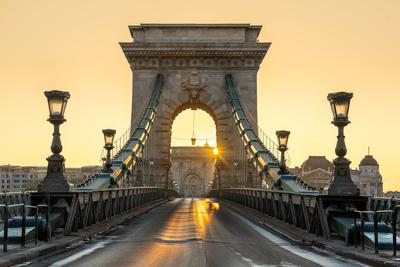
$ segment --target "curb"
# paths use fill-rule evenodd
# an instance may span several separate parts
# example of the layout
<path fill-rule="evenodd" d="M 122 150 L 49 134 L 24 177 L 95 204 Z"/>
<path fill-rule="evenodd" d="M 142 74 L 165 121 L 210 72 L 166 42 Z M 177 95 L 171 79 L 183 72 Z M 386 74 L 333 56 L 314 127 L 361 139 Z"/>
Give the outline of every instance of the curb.
<path fill-rule="evenodd" d="M 104 222 L 97 225 L 93 225 L 88 227 L 89 228 L 80 232 L 74 233 L 74 235 L 64 236 L 59 239 L 65 238 L 68 239 L 59 243 L 53 244 L 44 244 L 34 248 L 30 248 L 23 252 L 19 252 L 0 258 L 0 267 L 7 267 L 23 263 L 30 260 L 53 253 L 57 251 L 60 251 L 73 244 L 82 241 L 86 240 L 91 239 L 96 236 L 101 235 L 109 231 L 112 227 L 141 216 L 146 213 L 155 208 L 169 201 L 167 200 L 161 200 L 156 202 L 150 203 L 146 205 L 135 210 L 129 211 L 126 213 L 114 218 L 112 218 Z"/>
<path fill-rule="evenodd" d="M 351 260 L 355 260 L 365 264 L 381 267 L 394 266 L 400 266 L 400 263 L 384 258 L 378 259 L 373 258 L 369 255 L 346 251 L 325 244 L 319 241 L 314 239 L 310 239 L 304 236 L 301 236 L 292 232 L 287 233 L 283 232 L 278 225 L 271 225 L 265 220 L 261 220 L 255 215 L 264 216 L 268 216 L 255 210 L 242 210 L 245 208 L 232 203 L 225 200 L 220 200 L 223 204 L 227 206 L 239 214 L 246 217 L 254 223 L 275 233 L 293 243 L 302 246 L 313 246 L 317 248 Z"/>

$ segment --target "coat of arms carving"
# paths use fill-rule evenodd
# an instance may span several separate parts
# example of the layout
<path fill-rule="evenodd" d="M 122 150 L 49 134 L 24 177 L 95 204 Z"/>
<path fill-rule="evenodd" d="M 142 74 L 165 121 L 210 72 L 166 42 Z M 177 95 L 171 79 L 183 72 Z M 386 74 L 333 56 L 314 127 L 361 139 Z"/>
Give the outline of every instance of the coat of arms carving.
<path fill-rule="evenodd" d="M 200 94 L 205 90 L 206 86 L 204 82 L 201 78 L 198 71 L 199 70 L 193 69 L 190 74 L 185 81 L 182 82 L 182 89 L 187 93 L 189 102 L 192 103 L 198 103 L 199 101 Z"/>

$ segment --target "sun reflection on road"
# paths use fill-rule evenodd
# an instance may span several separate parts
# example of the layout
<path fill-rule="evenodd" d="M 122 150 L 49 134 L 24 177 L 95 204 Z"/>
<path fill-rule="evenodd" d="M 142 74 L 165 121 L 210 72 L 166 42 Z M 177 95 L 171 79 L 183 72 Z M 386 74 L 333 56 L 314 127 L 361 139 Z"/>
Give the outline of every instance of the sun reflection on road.
<path fill-rule="evenodd" d="M 199 199 L 196 198 L 192 199 L 185 199 L 179 207 L 168 219 L 156 238 L 156 239 L 168 242 L 184 242 L 188 240 L 200 239 L 204 239 L 206 235 L 207 227 L 211 222 L 216 213 L 219 211 L 220 207 L 219 203 L 206 199 Z"/>
<path fill-rule="evenodd" d="M 219 203 L 213 202 L 211 200 L 207 199 L 194 200 L 192 209 L 193 215 L 194 223 L 196 226 L 197 231 L 200 238 L 204 238 L 207 225 L 210 223 L 214 215 L 219 209 Z"/>
<path fill-rule="evenodd" d="M 196 246 L 196 243 L 206 239 L 207 231 L 212 230 L 208 228 L 213 222 L 220 208 L 220 204 L 209 199 L 187 198 L 178 200 L 180 204 L 175 206 L 178 207 L 172 211 L 167 217 L 159 231 L 154 231 L 151 239 L 157 242 L 149 244 L 142 252 L 144 257 L 132 259 L 135 263 L 135 266 L 161 266 L 166 262 L 175 262 L 180 257 L 187 252 L 188 246 Z M 204 266 L 195 263 L 187 266 Z M 167 265 L 170 266 L 180 266 L 178 265 Z M 191 245 L 187 245 L 188 241 Z M 190 257 L 190 261 L 194 260 Z"/>

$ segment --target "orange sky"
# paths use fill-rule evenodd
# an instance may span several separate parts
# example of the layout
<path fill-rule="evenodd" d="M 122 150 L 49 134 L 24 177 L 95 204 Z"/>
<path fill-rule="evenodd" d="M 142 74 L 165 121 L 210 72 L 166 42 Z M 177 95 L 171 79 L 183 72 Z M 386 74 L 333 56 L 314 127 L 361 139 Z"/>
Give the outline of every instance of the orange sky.
<path fill-rule="evenodd" d="M 116 1 L 96 0 L 34 0 L 0 0 L 0 91 L 0 115 L 2 131 L 0 141 L 0 164 L 46 165 L 45 159 L 50 153 L 52 126 L 46 121 L 48 111 L 43 91 L 54 88 L 70 90 L 71 96 L 66 113 L 67 121 L 61 128 L 66 166 L 71 167 L 98 163 L 102 142 L 101 129 L 111 127 L 122 133 L 129 126 L 131 98 L 131 73 L 118 42 L 131 40 L 127 25 L 142 23 L 250 23 L 263 25 L 260 40 L 273 43 L 260 69 L 258 77 L 259 92 L 259 123 L 271 137 L 278 128 L 291 130 L 289 145 L 293 166 L 300 164 L 310 155 L 326 155 L 328 159 L 334 159 L 336 128 L 330 124 L 331 114 L 326 97 L 329 92 L 343 90 L 354 92 L 354 96 L 350 110 L 351 123 L 345 131 L 349 157 L 355 168 L 371 146 L 371 152 L 379 162 L 384 179 L 384 190 L 400 189 L 397 166 L 400 143 L 398 138 L 400 109 L 398 102 L 400 98 L 400 0 L 342 0 L 328 1 L 312 0 L 240 1 L 212 0 L 192 1 L 186 0 L 152 1 L 120 0 Z M 191 129 L 183 132 L 183 125 L 191 122 L 191 112 L 182 116 L 187 118 L 176 122 L 174 136 L 191 136 Z M 206 131 L 211 119 L 198 117 L 199 137 L 213 136 Z"/>

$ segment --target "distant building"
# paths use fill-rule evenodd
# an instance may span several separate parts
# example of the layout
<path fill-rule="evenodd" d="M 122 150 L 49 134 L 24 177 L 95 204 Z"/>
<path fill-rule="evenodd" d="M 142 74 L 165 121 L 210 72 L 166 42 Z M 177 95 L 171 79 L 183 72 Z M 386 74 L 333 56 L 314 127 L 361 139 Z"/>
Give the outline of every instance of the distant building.
<path fill-rule="evenodd" d="M 309 185 L 315 187 L 319 190 L 322 190 L 325 186 L 329 184 L 332 178 L 333 164 L 328 160 L 327 160 L 325 156 L 311 156 L 305 161 L 304 161 L 300 167 L 290 169 L 291 172 L 296 175 Z"/>
<path fill-rule="evenodd" d="M 0 165 L 0 191 L 13 192 L 25 190 L 35 190 L 37 185 L 40 181 L 44 179 L 47 173 L 47 167 L 39 166 L 24 166 L 4 165 Z M 86 166 L 81 168 L 66 168 L 66 175 L 68 180 L 72 183 L 79 183 L 85 180 L 101 170 L 101 166 Z"/>
<path fill-rule="evenodd" d="M 97 173 L 101 172 L 102 168 L 101 166 L 94 165 L 92 166 L 85 166 L 81 168 L 81 177 L 84 181 L 85 180 L 89 178 L 92 177 Z"/>
<path fill-rule="evenodd" d="M 299 167 L 288 169 L 294 174 L 310 185 L 315 187 L 320 190 L 328 187 L 333 177 L 334 164 L 331 161 L 327 160 L 325 156 L 309 156 L 309 158 Z M 351 170 L 351 177 L 353 181 L 358 187 L 360 190 L 361 195 L 372 196 L 383 196 L 383 188 L 382 177 L 379 171 L 379 165 L 372 155 L 366 155 L 361 161 L 359 165 L 359 169 Z"/>
<path fill-rule="evenodd" d="M 359 165 L 359 170 L 351 170 L 351 175 L 353 182 L 360 188 L 361 195 L 372 196 L 383 196 L 383 186 L 382 177 L 379 171 L 379 165 L 372 155 L 366 155 L 361 161 Z"/>
<path fill-rule="evenodd" d="M 65 174 L 68 180 L 73 183 L 76 181 L 84 180 L 82 178 L 81 172 L 81 168 L 65 168 Z"/>
<path fill-rule="evenodd" d="M 384 196 L 387 197 L 400 198 L 400 192 L 398 191 L 389 191 L 385 193 Z"/>
<path fill-rule="evenodd" d="M 2 165 L 0 168 L 0 185 L 1 191 L 13 192 L 17 191 L 21 191 L 25 189 L 28 182 L 34 180 L 42 180 L 46 175 L 47 167 L 28 166 L 24 166 Z"/>
<path fill-rule="evenodd" d="M 214 176 L 214 169 L 215 159 L 213 153 L 213 147 L 206 146 L 202 147 L 185 147 L 171 147 L 171 164 L 172 162 L 171 171 L 172 179 L 176 182 L 179 193 L 186 197 L 200 197 L 205 195 L 210 184 Z"/>

